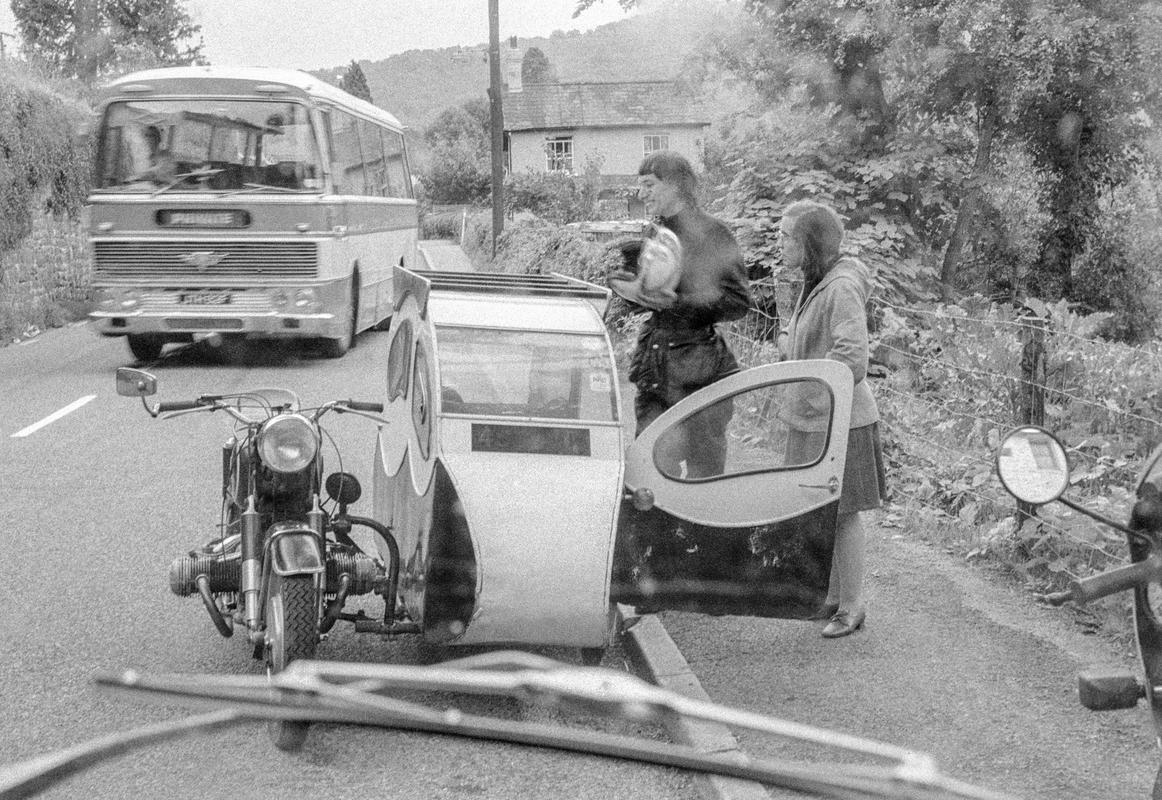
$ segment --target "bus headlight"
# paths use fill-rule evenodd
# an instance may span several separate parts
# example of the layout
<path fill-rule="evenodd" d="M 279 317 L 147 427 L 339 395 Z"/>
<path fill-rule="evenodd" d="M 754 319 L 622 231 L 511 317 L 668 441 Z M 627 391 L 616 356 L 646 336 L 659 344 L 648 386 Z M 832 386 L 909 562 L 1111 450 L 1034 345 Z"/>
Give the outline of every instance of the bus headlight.
<path fill-rule="evenodd" d="M 294 305 L 296 310 L 307 313 L 318 313 L 321 308 L 316 292 L 313 288 L 305 288 L 297 291 L 294 297 Z"/>
<path fill-rule="evenodd" d="M 273 307 L 278 308 L 284 308 L 289 302 L 289 298 L 285 290 L 277 289 L 270 292 L 270 299 Z"/>
<path fill-rule="evenodd" d="M 275 471 L 283 473 L 296 473 L 308 467 L 314 460 L 319 448 L 318 434 L 314 425 L 301 414 L 282 414 L 265 423 L 259 432 L 257 439 L 259 456 L 264 464 Z"/>
<path fill-rule="evenodd" d="M 121 298 L 119 303 L 121 310 L 131 310 L 136 308 L 140 305 L 141 299 L 140 295 L 134 291 L 128 291 Z"/>
<path fill-rule="evenodd" d="M 118 298 L 116 294 L 110 290 L 106 289 L 96 289 L 94 298 L 98 307 L 103 310 L 113 310 L 117 305 Z"/>

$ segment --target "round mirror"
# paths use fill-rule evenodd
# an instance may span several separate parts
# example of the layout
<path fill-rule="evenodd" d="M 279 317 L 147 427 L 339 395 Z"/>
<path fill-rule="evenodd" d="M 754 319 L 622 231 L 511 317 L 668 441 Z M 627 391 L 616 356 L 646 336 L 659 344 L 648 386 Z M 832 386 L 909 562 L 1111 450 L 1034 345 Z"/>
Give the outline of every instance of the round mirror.
<path fill-rule="evenodd" d="M 1026 426 L 1010 432 L 1001 443 L 997 457 L 997 473 L 1006 490 L 1019 500 L 1028 503 L 1038 505 L 1047 503 L 1058 498 L 1068 486 L 1069 470 L 1064 447 L 1051 433 L 1035 426 Z"/>

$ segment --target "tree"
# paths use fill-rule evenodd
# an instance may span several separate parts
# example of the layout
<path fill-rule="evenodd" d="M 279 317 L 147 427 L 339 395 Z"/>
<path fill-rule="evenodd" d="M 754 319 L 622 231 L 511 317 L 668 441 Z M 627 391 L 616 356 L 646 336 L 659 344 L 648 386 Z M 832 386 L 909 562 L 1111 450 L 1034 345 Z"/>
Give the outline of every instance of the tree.
<path fill-rule="evenodd" d="M 490 111 L 487 99 L 475 98 L 442 111 L 424 131 L 424 140 L 429 148 L 427 164 L 418 171 L 430 201 L 443 204 L 472 203 L 482 201 L 489 197 L 491 180 L 490 143 Z"/>
<path fill-rule="evenodd" d="M 358 62 L 352 60 L 340 82 L 340 88 L 352 95 L 368 102 L 373 102 L 371 92 L 365 76 Z"/>
<path fill-rule="evenodd" d="M 179 0 L 10 0 L 26 55 L 60 75 L 91 81 L 102 75 L 131 68 L 198 63 L 205 63 L 201 51 L 200 26 L 195 25 Z"/>
<path fill-rule="evenodd" d="M 521 70 L 522 85 L 534 84 L 555 83 L 557 78 L 554 68 L 542 50 L 536 47 L 532 47 L 527 50 L 522 59 Z"/>
<path fill-rule="evenodd" d="M 442 142 L 466 140 L 483 154 L 487 154 L 490 143 L 490 110 L 487 98 L 475 98 L 464 101 L 461 105 L 444 109 L 424 130 L 424 140 L 430 147 Z"/>

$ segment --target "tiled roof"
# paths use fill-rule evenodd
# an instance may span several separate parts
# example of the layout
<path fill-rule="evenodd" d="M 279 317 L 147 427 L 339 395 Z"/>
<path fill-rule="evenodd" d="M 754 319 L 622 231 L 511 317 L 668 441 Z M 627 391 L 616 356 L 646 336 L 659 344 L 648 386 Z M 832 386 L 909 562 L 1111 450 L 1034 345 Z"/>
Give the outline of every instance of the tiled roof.
<path fill-rule="evenodd" d="M 689 124 L 709 124 L 710 116 L 695 97 L 682 92 L 676 84 L 666 81 L 638 82 L 525 84 L 522 91 L 505 93 L 503 100 L 504 128 L 510 131 L 591 127 L 611 127 Z"/>

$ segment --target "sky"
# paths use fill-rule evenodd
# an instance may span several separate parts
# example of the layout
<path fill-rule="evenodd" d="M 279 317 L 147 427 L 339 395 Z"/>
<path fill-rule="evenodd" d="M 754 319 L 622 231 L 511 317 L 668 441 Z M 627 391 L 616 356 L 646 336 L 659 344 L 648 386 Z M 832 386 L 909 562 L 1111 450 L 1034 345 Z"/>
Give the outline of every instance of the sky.
<path fill-rule="evenodd" d="M 196 24 L 202 25 L 203 52 L 212 63 L 222 65 L 260 65 L 308 70 L 347 65 L 352 59 L 377 61 L 408 50 L 481 45 L 488 42 L 488 0 L 186 0 L 183 5 Z M 627 16 L 616 0 L 600 0 L 576 19 L 572 19 L 575 0 L 499 0 L 499 25 L 502 38 L 546 36 L 556 30 L 588 30 Z M 8 0 L 0 0 L 0 32 L 17 32 Z"/>

